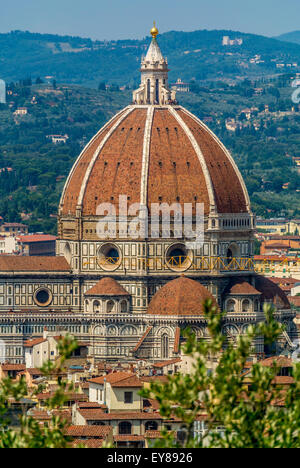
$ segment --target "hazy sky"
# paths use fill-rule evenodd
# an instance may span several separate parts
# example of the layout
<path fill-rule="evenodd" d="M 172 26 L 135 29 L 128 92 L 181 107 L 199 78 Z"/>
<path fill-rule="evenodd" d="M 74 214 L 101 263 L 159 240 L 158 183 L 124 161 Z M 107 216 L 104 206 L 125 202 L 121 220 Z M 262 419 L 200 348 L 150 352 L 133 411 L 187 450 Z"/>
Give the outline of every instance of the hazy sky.
<path fill-rule="evenodd" d="M 15 0 L 11 1 L 0 0 L 0 33 L 18 29 L 44 33 L 52 33 L 90 37 L 94 39 L 108 39 L 141 38 L 148 34 L 150 26 L 155 18 L 161 33 L 171 30 L 178 30 L 189 31 L 197 29 L 231 29 L 271 36 L 300 29 L 300 0 Z"/>

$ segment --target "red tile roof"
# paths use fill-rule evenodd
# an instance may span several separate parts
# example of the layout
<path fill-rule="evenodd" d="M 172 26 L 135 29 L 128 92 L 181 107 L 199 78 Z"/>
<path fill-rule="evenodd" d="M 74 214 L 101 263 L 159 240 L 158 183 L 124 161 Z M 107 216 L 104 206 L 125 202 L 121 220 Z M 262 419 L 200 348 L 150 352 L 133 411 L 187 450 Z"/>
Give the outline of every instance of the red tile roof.
<path fill-rule="evenodd" d="M 111 431 L 112 433 L 112 427 L 108 425 L 72 425 L 68 427 L 66 432 L 68 436 L 77 437 L 83 437 L 100 438 L 104 438 L 108 436 Z"/>
<path fill-rule="evenodd" d="M 107 421 L 116 420 L 114 421 L 123 420 L 155 420 L 153 419 L 160 420 L 164 418 L 158 413 L 152 412 L 148 413 L 144 412 L 124 412 L 116 413 L 118 412 L 109 413 L 105 413 L 101 410 L 87 409 L 79 409 L 78 411 L 81 415 L 86 421 L 91 421 L 95 420 L 100 421 Z"/>
<path fill-rule="evenodd" d="M 129 294 L 117 281 L 110 277 L 106 277 L 101 279 L 98 283 L 85 293 L 86 296 L 128 296 Z"/>
<path fill-rule="evenodd" d="M 45 339 L 41 337 L 42 338 L 37 338 L 29 340 L 28 340 L 24 343 L 24 347 L 29 348 L 30 348 L 36 345 L 43 343 L 47 341 L 47 339 Z"/>
<path fill-rule="evenodd" d="M 179 362 L 181 362 L 181 358 L 178 357 L 173 359 L 160 362 L 153 364 L 153 367 L 160 368 L 166 367 L 170 365 L 175 364 Z"/>
<path fill-rule="evenodd" d="M 33 375 L 39 375 L 39 376 L 43 375 L 42 371 L 40 369 L 34 368 L 27 368 L 26 371 L 28 374 Z"/>
<path fill-rule="evenodd" d="M 73 393 L 67 393 L 69 394 L 65 394 L 65 396 L 67 399 L 67 401 L 83 401 L 87 400 L 87 396 L 85 394 Z M 36 395 L 36 398 L 39 400 L 48 400 L 48 399 L 53 397 L 54 396 L 54 392 L 49 392 L 45 393 L 40 393 Z"/>
<path fill-rule="evenodd" d="M 22 364 L 2 364 L 1 367 L 3 371 L 24 371 L 26 368 L 26 366 Z"/>
<path fill-rule="evenodd" d="M 117 442 L 127 442 L 133 441 L 131 442 L 138 441 L 144 441 L 145 439 L 146 438 L 142 435 L 133 435 L 127 434 L 129 435 L 118 435 L 114 436 L 114 441 Z"/>
<path fill-rule="evenodd" d="M 96 402 L 92 402 L 88 401 L 86 402 L 78 402 L 77 404 L 78 408 L 85 409 L 105 409 L 108 407 L 105 405 L 103 405 Z"/>
<path fill-rule="evenodd" d="M 186 315 L 204 315 L 203 307 L 205 300 L 210 299 L 216 307 L 218 307 L 216 301 L 210 292 L 199 282 L 182 276 L 182 277 L 176 279 L 169 282 L 165 285 L 155 294 L 150 303 L 148 309 L 148 313 L 154 315 L 173 315 L 177 316 Z"/>
<path fill-rule="evenodd" d="M 32 271 L 37 272 L 61 271 L 65 272 L 70 271 L 70 266 L 64 257 L 46 257 L 24 256 L 0 256 L 0 271 L 19 272 Z"/>
<path fill-rule="evenodd" d="M 23 243 L 30 243 L 43 242 L 56 241 L 57 239 L 57 237 L 55 236 L 43 234 L 44 235 L 35 234 L 33 235 L 29 235 L 19 236 L 18 239 L 20 241 Z"/>
<path fill-rule="evenodd" d="M 145 432 L 145 438 L 148 439 L 161 439 L 163 437 L 161 431 L 156 430 L 150 430 Z M 175 438 L 177 434 L 177 432 L 175 431 L 168 431 L 168 434 L 173 434 Z"/>
<path fill-rule="evenodd" d="M 91 379 L 87 382 L 99 384 L 104 384 L 104 380 L 105 381 L 109 383 L 112 384 L 126 380 L 131 377 L 135 376 L 136 375 L 130 372 L 114 372 L 116 373 L 112 373 Z"/>
<path fill-rule="evenodd" d="M 237 280 L 231 287 L 228 293 L 228 294 L 241 295 L 261 295 L 261 293 L 255 289 L 252 285 L 247 282 L 242 280 Z"/>
<path fill-rule="evenodd" d="M 272 367 L 274 364 L 274 362 L 277 367 L 293 367 L 293 362 L 291 358 L 288 358 L 284 356 L 273 356 L 266 359 L 259 361 L 259 364 L 266 367 Z"/>
<path fill-rule="evenodd" d="M 134 375 L 134 376 L 128 378 L 121 381 L 116 382 L 111 384 L 112 387 L 123 387 L 125 388 L 130 387 L 135 388 L 139 388 L 143 386 L 142 382 Z"/>

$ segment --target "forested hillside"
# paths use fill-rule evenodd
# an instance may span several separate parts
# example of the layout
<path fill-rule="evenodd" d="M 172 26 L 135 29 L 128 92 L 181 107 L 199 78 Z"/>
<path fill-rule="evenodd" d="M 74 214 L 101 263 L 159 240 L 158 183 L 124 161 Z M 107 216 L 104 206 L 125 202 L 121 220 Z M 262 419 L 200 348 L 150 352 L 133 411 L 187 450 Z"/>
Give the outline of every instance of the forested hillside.
<path fill-rule="evenodd" d="M 122 84 L 133 84 L 139 77 L 139 63 L 149 44 L 150 38 L 142 40 L 130 40 L 103 42 L 74 37 L 39 34 L 15 31 L 8 34 L 0 34 L 0 77 L 8 81 L 14 81 L 26 76 L 33 78 L 49 76 L 60 82 L 72 83 L 96 87 L 100 81 Z M 171 70 L 170 77 L 173 82 L 179 77 L 185 80 L 237 79 L 241 77 L 255 77 L 275 74 L 282 71 L 282 67 L 293 67 L 299 69 L 300 61 L 300 45 L 288 43 L 260 36 L 231 31 L 205 31 L 181 32 L 172 31 L 159 36 L 159 42 L 163 52 L 168 58 Z M 222 46 L 223 35 L 233 39 L 242 39 L 242 45 Z"/>

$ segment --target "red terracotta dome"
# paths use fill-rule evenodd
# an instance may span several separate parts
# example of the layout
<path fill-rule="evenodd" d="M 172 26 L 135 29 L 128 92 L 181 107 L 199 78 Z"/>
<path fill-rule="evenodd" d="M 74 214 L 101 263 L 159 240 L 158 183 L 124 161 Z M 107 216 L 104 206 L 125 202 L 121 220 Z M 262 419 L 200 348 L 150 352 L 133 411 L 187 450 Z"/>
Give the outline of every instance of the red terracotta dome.
<path fill-rule="evenodd" d="M 113 278 L 109 277 L 105 277 L 98 281 L 99 282 L 85 293 L 85 296 L 127 296 L 130 294 Z"/>
<path fill-rule="evenodd" d="M 167 283 L 155 294 L 150 303 L 148 309 L 148 314 L 174 316 L 204 315 L 203 306 L 205 301 L 210 299 L 217 308 L 218 306 L 216 301 L 210 292 L 202 285 L 198 282 L 185 277 L 181 277 Z"/>
<path fill-rule="evenodd" d="M 283 290 L 279 286 L 269 279 L 263 276 L 258 275 L 255 280 L 256 284 L 255 285 L 256 289 L 262 293 L 262 297 L 264 301 L 272 302 L 274 305 L 280 309 L 290 309 L 291 307 L 287 296 Z"/>
<path fill-rule="evenodd" d="M 78 207 L 84 216 L 95 216 L 99 204 L 109 202 L 118 205 L 120 195 L 127 195 L 130 203 L 138 203 L 149 205 L 153 203 L 193 203 L 194 209 L 196 203 L 204 203 L 205 213 L 248 213 L 250 209 L 247 191 L 242 178 L 230 154 L 213 133 L 198 119 L 181 106 L 167 105 L 132 105 L 124 109 L 99 131 L 82 152 L 71 171 L 63 192 L 60 205 L 60 214 L 64 216 L 74 216 Z"/>

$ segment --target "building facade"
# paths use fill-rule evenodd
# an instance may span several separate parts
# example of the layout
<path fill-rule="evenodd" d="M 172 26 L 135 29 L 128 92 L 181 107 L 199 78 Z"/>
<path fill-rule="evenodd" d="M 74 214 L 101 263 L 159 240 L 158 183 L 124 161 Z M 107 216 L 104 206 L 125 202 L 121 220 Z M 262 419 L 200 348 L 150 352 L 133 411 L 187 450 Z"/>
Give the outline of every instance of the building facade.
<path fill-rule="evenodd" d="M 217 308 L 228 310 L 223 322 L 223 331 L 232 341 L 249 326 L 263 320 L 262 304 L 267 301 L 274 303 L 278 320 L 285 323 L 291 340 L 295 334 L 294 317 L 285 294 L 274 283 L 254 273 L 253 254 L 253 237 L 255 222 L 244 181 L 230 153 L 206 125 L 177 103 L 175 93 L 168 85 L 168 66 L 156 39 L 158 32 L 155 26 L 151 31 L 152 41 L 141 67 L 141 86 L 133 94 L 133 103 L 118 113 L 95 135 L 78 157 L 65 184 L 59 207 L 57 257 L 0 257 L 0 338 L 4 340 L 8 348 L 7 360 L 24 362 L 24 356 L 14 354 L 29 338 L 41 336 L 45 326 L 51 331 L 67 330 L 89 346 L 89 357 L 94 360 L 129 361 L 139 359 L 161 360 L 179 356 L 180 329 L 190 326 L 200 339 L 208 339 L 203 307 L 204 299 L 211 299 Z M 186 209 L 189 216 L 191 230 L 196 230 L 200 210 L 203 224 L 203 238 L 196 245 L 190 242 L 190 237 L 175 221 Z M 264 343 L 258 340 L 255 344 L 255 353 L 265 353 Z M 286 345 L 284 336 L 278 344 L 278 350 Z"/>

